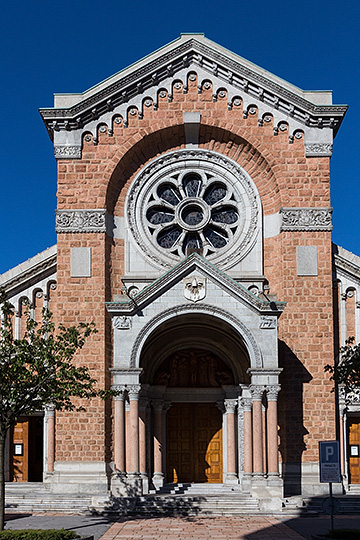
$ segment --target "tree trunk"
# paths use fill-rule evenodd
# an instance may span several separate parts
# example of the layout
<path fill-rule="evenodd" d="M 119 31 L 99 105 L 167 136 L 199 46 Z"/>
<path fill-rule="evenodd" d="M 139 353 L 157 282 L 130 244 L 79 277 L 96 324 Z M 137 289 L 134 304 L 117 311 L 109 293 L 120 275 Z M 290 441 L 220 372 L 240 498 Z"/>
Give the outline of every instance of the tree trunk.
<path fill-rule="evenodd" d="M 5 503 L 5 447 L 6 431 L 0 430 L 0 531 L 4 530 L 4 525 Z"/>

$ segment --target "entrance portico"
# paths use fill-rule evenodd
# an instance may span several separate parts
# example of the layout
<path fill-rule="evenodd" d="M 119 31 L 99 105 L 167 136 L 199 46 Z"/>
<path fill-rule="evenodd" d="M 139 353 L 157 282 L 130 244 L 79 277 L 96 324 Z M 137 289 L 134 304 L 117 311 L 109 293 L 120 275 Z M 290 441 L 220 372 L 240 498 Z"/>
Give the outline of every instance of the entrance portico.
<path fill-rule="evenodd" d="M 277 413 L 276 398 L 280 389 L 278 378 L 280 371 L 277 364 L 277 319 L 284 305 L 258 298 L 233 280 L 226 281 L 223 273 L 220 280 L 217 271 L 197 254 L 193 254 L 156 282 L 150 296 L 147 289 L 133 298 L 124 297 L 124 302 L 106 304 L 112 317 L 114 330 L 114 348 L 113 387 L 119 393 L 116 399 L 114 425 L 115 460 L 112 481 L 113 495 L 146 492 L 150 487 L 158 489 L 166 483 L 217 483 L 230 484 L 245 492 L 250 492 L 266 498 L 266 490 L 280 487 L 278 468 Z M 184 302 L 184 284 L 186 275 L 207 283 L 204 300 Z M 222 294 L 224 309 L 212 297 Z M 171 298 L 172 307 L 165 310 L 167 297 Z"/>

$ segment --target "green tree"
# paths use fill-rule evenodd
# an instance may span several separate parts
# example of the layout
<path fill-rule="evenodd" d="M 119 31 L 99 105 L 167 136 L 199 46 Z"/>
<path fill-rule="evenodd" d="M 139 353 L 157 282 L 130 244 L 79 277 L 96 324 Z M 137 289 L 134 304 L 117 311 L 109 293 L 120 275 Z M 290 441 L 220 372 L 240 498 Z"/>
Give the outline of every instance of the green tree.
<path fill-rule="evenodd" d="M 339 361 L 333 365 L 328 364 L 324 367 L 325 371 L 330 373 L 331 375 L 330 379 L 334 381 L 335 385 L 342 385 L 345 389 L 346 393 L 353 391 L 355 388 L 360 386 L 360 344 L 355 344 L 355 337 L 350 337 L 345 341 L 345 345 L 340 348 L 339 355 Z"/>
<path fill-rule="evenodd" d="M 76 367 L 73 362 L 76 352 L 83 347 L 87 338 L 96 331 L 94 323 L 83 323 L 67 328 L 62 324 L 56 329 L 49 311 L 44 309 L 42 322 L 38 323 L 33 320 L 28 307 L 26 309 L 26 331 L 23 339 L 15 339 L 12 326 L 13 308 L 7 299 L 5 291 L 0 288 L 0 314 L 1 318 L 0 341 L 0 530 L 4 529 L 5 487 L 4 460 L 6 435 L 16 423 L 19 416 L 31 414 L 52 405 L 57 410 L 85 410 L 80 406 L 76 406 L 73 402 L 74 398 L 82 398 L 89 399 L 97 397 L 105 398 L 114 392 L 96 389 L 96 380 L 91 377 L 88 368 L 84 366 Z"/>

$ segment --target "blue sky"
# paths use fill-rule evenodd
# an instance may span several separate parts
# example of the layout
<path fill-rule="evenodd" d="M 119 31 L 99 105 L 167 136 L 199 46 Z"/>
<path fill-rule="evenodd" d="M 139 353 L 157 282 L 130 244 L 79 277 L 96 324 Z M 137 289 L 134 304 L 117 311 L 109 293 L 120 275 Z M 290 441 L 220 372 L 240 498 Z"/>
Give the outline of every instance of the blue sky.
<path fill-rule="evenodd" d="M 360 255 L 359 214 L 360 145 L 359 140 L 360 108 L 358 90 L 360 80 L 360 2 L 356 0 L 341 2 L 333 0 L 304 0 L 299 3 L 280 1 L 187 1 L 169 3 L 157 0 L 124 2 L 115 0 L 87 1 L 67 0 L 57 3 L 44 0 L 16 0 L 2 6 L 0 25 L 1 120 L 0 171 L 1 192 L 0 199 L 1 232 L 0 239 L 0 274 L 55 243 L 54 216 L 56 205 L 56 166 L 52 146 L 37 108 L 53 106 L 53 92 L 81 92 L 179 36 L 181 32 L 204 32 L 207 37 L 303 89 L 333 89 L 334 104 L 349 104 L 349 110 L 335 140 L 331 162 L 334 221 L 333 241 Z"/>

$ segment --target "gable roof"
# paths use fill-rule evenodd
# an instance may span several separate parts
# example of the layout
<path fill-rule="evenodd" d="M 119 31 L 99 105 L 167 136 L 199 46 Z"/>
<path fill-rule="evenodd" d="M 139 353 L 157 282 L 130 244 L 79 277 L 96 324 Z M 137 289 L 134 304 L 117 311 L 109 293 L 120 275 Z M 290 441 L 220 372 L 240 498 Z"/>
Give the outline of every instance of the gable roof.
<path fill-rule="evenodd" d="M 79 130 L 124 104 L 138 106 L 139 96 L 146 96 L 150 89 L 168 85 L 168 81 L 181 76 L 191 68 L 212 82 L 215 97 L 219 88 L 231 88 L 232 97 L 238 92 L 263 103 L 267 106 L 287 115 L 305 126 L 316 127 L 329 127 L 336 133 L 347 110 L 347 105 L 332 105 L 332 93 L 328 91 L 316 92 L 302 90 L 224 48 L 208 39 L 202 34 L 182 34 L 179 38 L 81 94 L 56 94 L 54 108 L 42 108 L 40 112 L 52 140 L 56 131 L 66 130 L 66 132 Z"/>
<path fill-rule="evenodd" d="M 194 271 L 198 271 L 225 291 L 240 302 L 247 305 L 251 309 L 262 314 L 280 315 L 285 307 L 286 303 L 263 299 L 255 295 L 249 291 L 242 285 L 238 283 L 198 254 L 194 252 L 186 258 L 148 286 L 133 298 L 124 295 L 124 301 L 110 302 L 106 302 L 106 308 L 110 314 L 134 314 L 147 306 L 172 287 Z"/>

